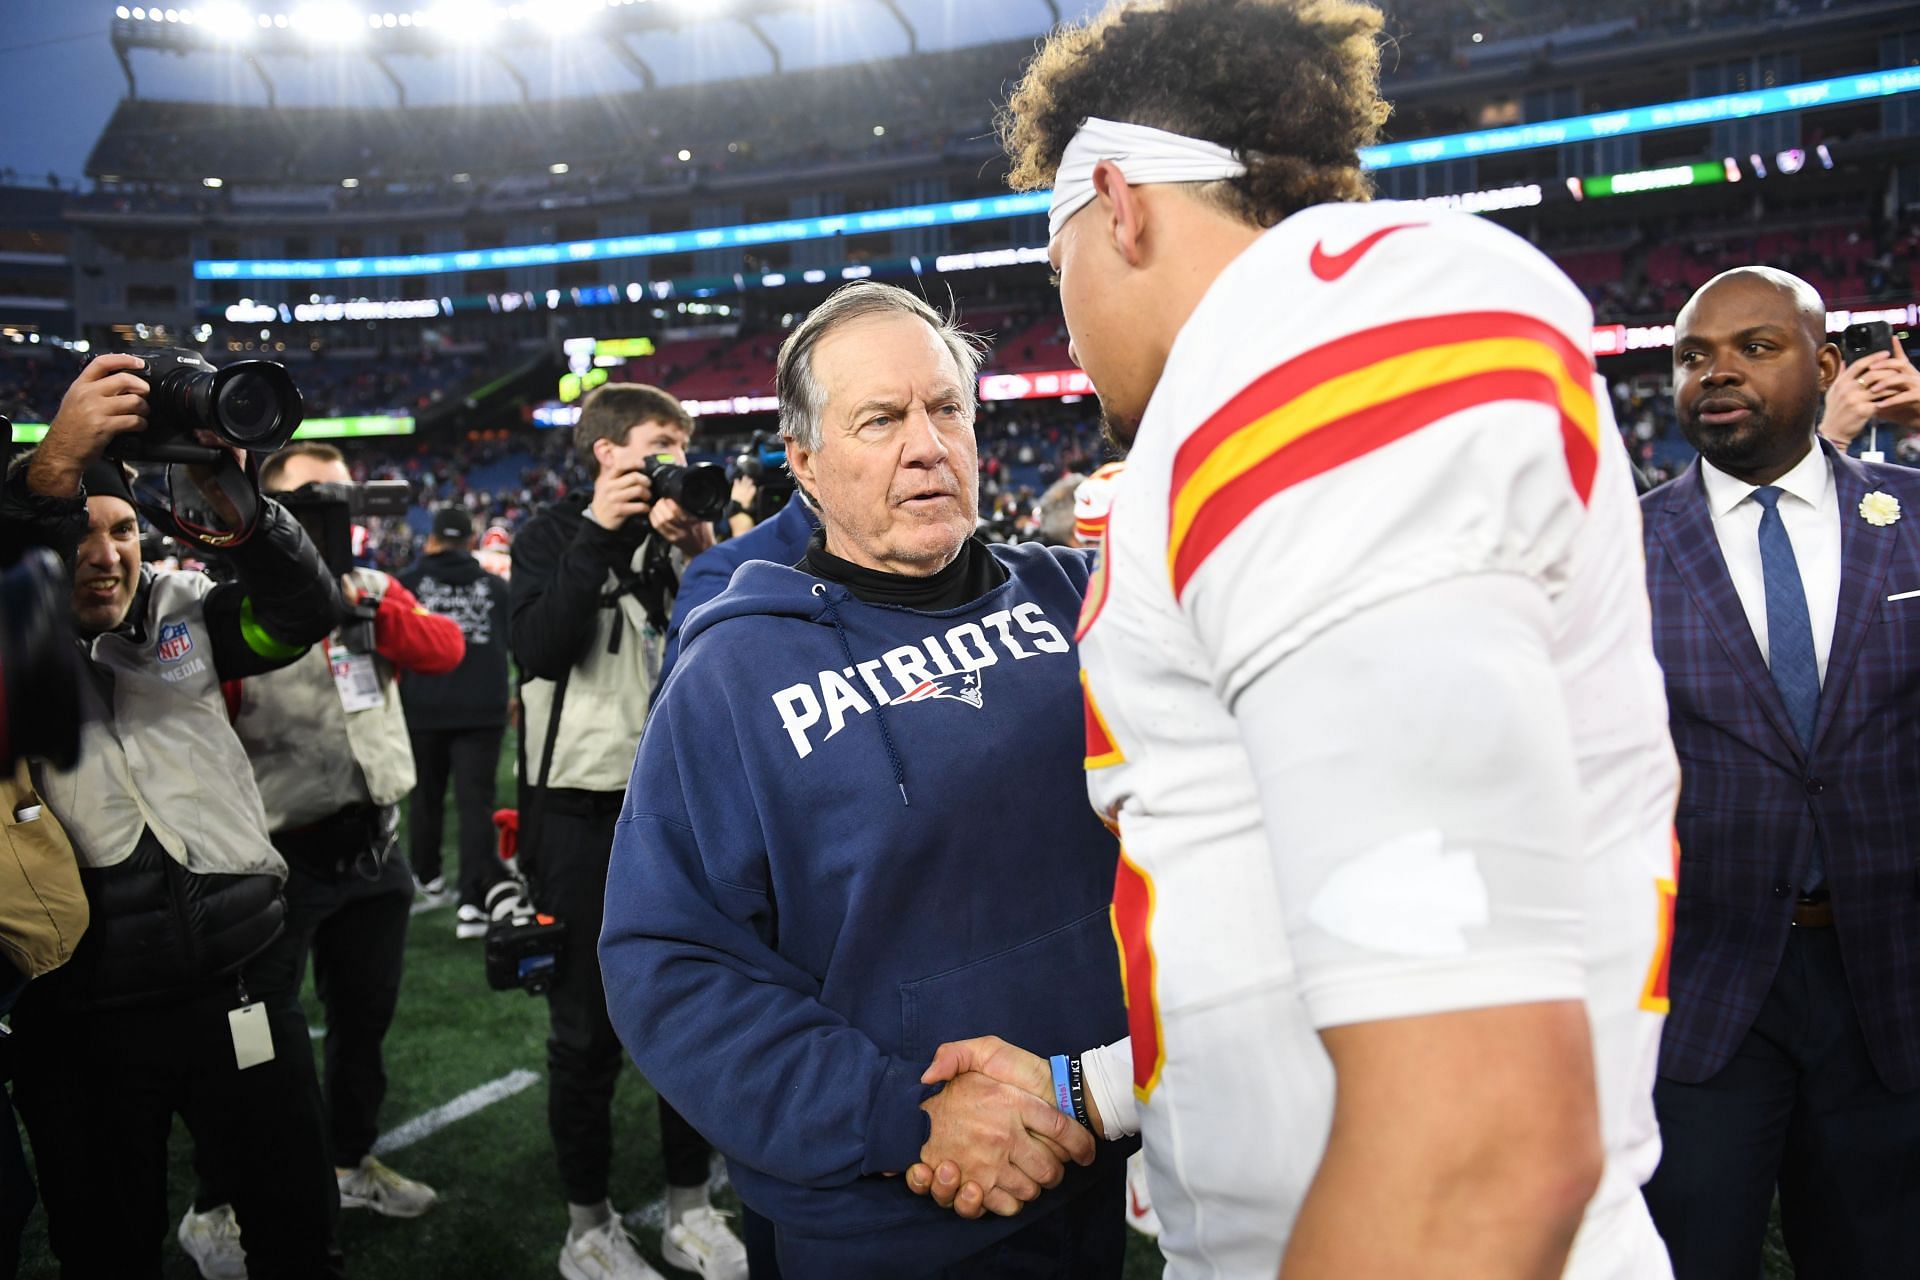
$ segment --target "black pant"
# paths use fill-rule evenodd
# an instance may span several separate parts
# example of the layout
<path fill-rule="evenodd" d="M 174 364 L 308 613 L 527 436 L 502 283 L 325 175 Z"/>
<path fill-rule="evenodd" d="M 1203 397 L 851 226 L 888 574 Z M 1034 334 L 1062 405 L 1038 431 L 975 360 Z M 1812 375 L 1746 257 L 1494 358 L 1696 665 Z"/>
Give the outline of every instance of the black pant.
<path fill-rule="evenodd" d="M 613 834 L 622 795 L 556 791 L 543 806 L 537 799 L 534 839 L 523 841 L 523 862 L 528 868 L 536 906 L 568 924 L 561 975 L 549 992 L 549 1122 L 563 1188 L 570 1204 L 595 1204 L 607 1199 L 611 1164 L 611 1105 L 616 1079 L 626 1055 L 609 1018 L 597 954 Z M 667 1182 L 676 1187 L 704 1186 L 709 1176 L 710 1145 L 662 1098 L 658 1111 Z"/>
<path fill-rule="evenodd" d="M 11 1103 L 5 1088 L 0 1086 L 0 1280 L 12 1280 L 17 1273 L 23 1232 L 38 1195 L 27 1165 Z M 25 987 L 27 978 L 5 958 L 0 956 L 0 1015 L 7 1013 Z M 0 1034 L 0 1079 L 12 1078 L 12 1047 L 7 1036 Z"/>
<path fill-rule="evenodd" d="M 1920 1090 L 1894 1094 L 1883 1086 L 1870 1060 L 1846 981 L 1836 930 L 1795 928 L 1758 1017 L 1731 1063 L 1699 1085 L 1659 1079 L 1654 1090 L 1664 1157 L 1644 1192 L 1656 1225 L 1669 1248 L 1677 1280 L 1751 1280 L 1759 1273 L 1761 1245 L 1777 1181 L 1786 1243 L 1799 1280 L 1854 1280 L 1914 1275 L 1920 1251 Z"/>
<path fill-rule="evenodd" d="M 752 1280 L 974 1280 L 1119 1280 L 1125 1265 L 1125 1161 L 1115 1160 L 1099 1182 L 1080 1191 L 1073 1199 L 977 1253 L 933 1272 L 881 1236 L 861 1247 L 834 1248 L 835 1262 L 825 1266 L 806 1241 L 795 1241 L 777 1225 L 750 1216 L 745 1226 Z M 770 1237 L 777 1257 L 771 1267 L 767 1256 Z"/>
<path fill-rule="evenodd" d="M 324 1089 L 333 1163 L 351 1169 L 370 1152 L 378 1133 L 378 1114 L 388 1087 L 382 1046 L 397 1007 L 413 893 L 411 872 L 394 851 L 384 858 L 363 839 L 358 850 L 322 840 L 310 842 L 283 834 L 275 837 L 291 869 L 286 891 L 297 990 L 309 954 L 313 961 L 316 992 L 325 1012 Z M 197 1147 L 195 1166 L 201 1185 L 195 1201 L 201 1209 L 232 1202 L 232 1177 Z"/>
<path fill-rule="evenodd" d="M 497 727 L 461 730 L 419 730 L 410 734 L 418 783 L 409 804 L 409 857 L 414 873 L 425 883 L 443 874 L 441 853 L 447 783 L 451 775 L 455 795 L 459 859 L 457 879 L 460 904 L 482 905 L 487 889 L 503 878 L 492 820 L 502 728 Z"/>
<path fill-rule="evenodd" d="M 168 1232 L 167 1143 L 174 1114 L 184 1117 L 196 1145 L 230 1173 L 250 1274 L 258 1280 L 298 1280 L 345 1275 L 333 1238 L 339 1198 L 328 1154 L 310 1043 L 298 1004 L 292 935 L 285 934 L 245 970 L 248 996 L 267 1009 L 275 1056 L 265 1063 L 238 1070 L 228 1015 L 238 1004 L 236 979 L 220 979 L 172 1001 L 92 1011 L 72 1009 L 30 988 L 15 1011 L 17 1053 L 16 1101 L 31 1140 L 48 1218 L 49 1239 L 65 1280 L 160 1280 L 162 1244 Z"/>

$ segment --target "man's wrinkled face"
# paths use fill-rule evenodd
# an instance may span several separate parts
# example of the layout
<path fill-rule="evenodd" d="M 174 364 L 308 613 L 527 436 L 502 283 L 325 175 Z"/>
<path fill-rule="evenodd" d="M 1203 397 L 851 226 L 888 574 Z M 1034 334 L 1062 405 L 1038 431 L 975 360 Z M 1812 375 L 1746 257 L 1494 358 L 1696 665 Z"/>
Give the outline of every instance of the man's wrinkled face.
<path fill-rule="evenodd" d="M 1154 388 L 1153 378 L 1143 376 L 1146 364 L 1140 326 L 1130 321 L 1131 305 L 1125 293 L 1127 263 L 1103 236 L 1103 202 L 1097 199 L 1070 217 L 1049 246 L 1049 261 L 1054 271 L 1070 339 L 1068 352 L 1075 363 L 1087 373 L 1100 400 L 1105 435 L 1123 448 L 1132 445 Z"/>
<path fill-rule="evenodd" d="M 92 496 L 87 499 L 88 528 L 75 556 L 71 604 L 77 630 L 88 637 L 112 630 L 121 625 L 131 608 L 138 583 L 140 563 L 140 535 L 136 510 L 124 500 L 114 496 Z"/>
<path fill-rule="evenodd" d="M 1708 286 L 1688 303 L 1677 318 L 1673 359 L 1676 410 L 1683 435 L 1710 463 L 1734 475 L 1761 474 L 1798 461 L 1809 445 L 1820 400 L 1838 368 L 1837 350 L 1815 335 L 1794 294 L 1761 277 L 1735 275 Z"/>
<path fill-rule="evenodd" d="M 855 564 L 887 572 L 926 576 L 953 561 L 976 526 L 978 485 L 973 396 L 947 344 L 927 322 L 910 314 L 884 313 L 852 320 L 821 339 L 811 354 L 811 374 L 824 393 L 819 447 L 810 451 L 790 441 L 789 456 L 797 479 L 817 499 L 831 552 Z"/>
<path fill-rule="evenodd" d="M 678 464 L 685 465 L 688 435 L 676 424 L 650 419 L 638 423 L 629 428 L 624 442 L 616 445 L 609 439 L 596 440 L 594 448 L 601 474 L 612 476 L 642 469 L 648 460 L 661 454 L 670 455 Z"/>

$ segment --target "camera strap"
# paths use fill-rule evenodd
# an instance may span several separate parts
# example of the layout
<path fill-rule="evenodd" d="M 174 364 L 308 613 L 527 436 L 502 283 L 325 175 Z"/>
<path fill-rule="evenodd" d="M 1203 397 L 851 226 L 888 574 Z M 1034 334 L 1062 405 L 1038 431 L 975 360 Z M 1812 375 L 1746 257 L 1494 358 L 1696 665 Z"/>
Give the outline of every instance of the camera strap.
<path fill-rule="evenodd" d="M 547 724 L 538 782 L 532 789 L 528 786 L 527 757 L 523 742 L 517 754 L 517 779 L 520 786 L 522 847 L 535 850 L 534 867 L 528 869 L 527 879 L 531 888 L 539 858 L 538 850 L 542 839 L 541 819 L 566 693 L 571 674 L 570 668 L 556 681 Z M 522 681 L 519 689 L 523 694 L 526 682 Z"/>

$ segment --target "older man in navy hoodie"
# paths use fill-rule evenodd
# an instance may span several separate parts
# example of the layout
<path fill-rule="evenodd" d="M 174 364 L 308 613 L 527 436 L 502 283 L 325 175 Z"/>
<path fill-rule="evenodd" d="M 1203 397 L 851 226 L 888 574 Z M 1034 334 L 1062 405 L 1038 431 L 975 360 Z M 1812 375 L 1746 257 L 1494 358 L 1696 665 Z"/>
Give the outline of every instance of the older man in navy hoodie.
<path fill-rule="evenodd" d="M 1124 1145 L 1098 1144 L 1062 1105 L 971 1074 L 938 1089 L 920 1080 L 941 1043 L 990 1031 L 1048 1054 L 1124 1036 L 1124 1012 L 1107 910 L 1117 846 L 1085 805 L 1077 658 L 1070 640 L 1089 570 L 1081 552 L 976 541 L 975 347 L 913 294 L 866 282 L 841 289 L 794 330 L 780 353 L 778 378 L 792 470 L 817 503 L 822 524 L 797 567 L 752 561 L 686 625 L 682 657 L 644 735 L 613 848 L 601 952 L 611 1018 L 648 1079 L 727 1155 L 742 1199 L 773 1224 L 772 1251 L 786 1280 L 971 1276 L 1118 1277 L 1124 1250 Z M 896 1173 L 944 1158 L 988 1190 L 985 1215 L 963 1219 L 913 1195 Z M 772 1270 L 763 1240 L 755 1275 Z"/>

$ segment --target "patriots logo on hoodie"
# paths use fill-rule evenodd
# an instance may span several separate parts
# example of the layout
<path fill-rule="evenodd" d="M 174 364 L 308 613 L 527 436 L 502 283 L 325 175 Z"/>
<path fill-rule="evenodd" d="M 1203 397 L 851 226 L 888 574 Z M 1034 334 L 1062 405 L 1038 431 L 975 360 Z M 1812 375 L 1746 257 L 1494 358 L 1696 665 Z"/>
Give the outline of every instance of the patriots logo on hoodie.
<path fill-rule="evenodd" d="M 887 705 L 898 705 L 932 699 L 949 699 L 961 701 L 977 709 L 983 707 L 983 689 L 978 671 L 969 671 L 957 676 L 944 676 L 923 681 L 910 690 L 891 699 Z"/>

